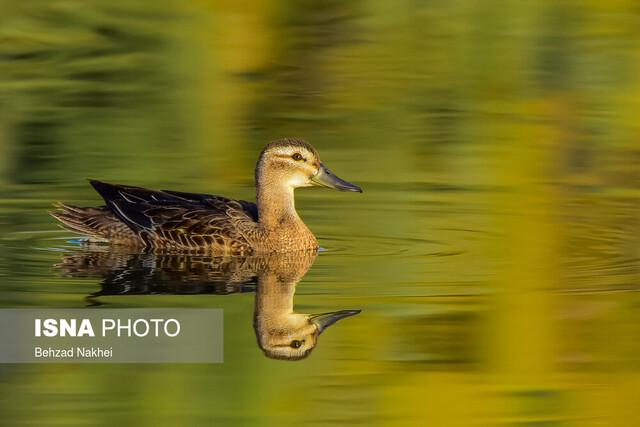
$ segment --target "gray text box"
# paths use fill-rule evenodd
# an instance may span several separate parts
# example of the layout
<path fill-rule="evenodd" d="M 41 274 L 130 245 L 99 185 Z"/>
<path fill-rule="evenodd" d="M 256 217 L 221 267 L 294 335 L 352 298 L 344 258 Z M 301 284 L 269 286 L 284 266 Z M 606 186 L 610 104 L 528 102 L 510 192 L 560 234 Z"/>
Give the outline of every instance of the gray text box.
<path fill-rule="evenodd" d="M 0 309 L 0 363 L 203 363 L 219 363 L 223 361 L 223 309 L 17 309 Z"/>

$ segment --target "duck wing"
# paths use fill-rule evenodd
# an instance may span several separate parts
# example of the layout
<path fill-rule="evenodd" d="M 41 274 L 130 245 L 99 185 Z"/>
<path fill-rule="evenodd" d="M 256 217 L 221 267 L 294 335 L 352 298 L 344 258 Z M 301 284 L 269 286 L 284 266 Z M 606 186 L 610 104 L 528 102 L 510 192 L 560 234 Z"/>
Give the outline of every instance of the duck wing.
<path fill-rule="evenodd" d="M 158 191 L 137 187 L 106 183 L 92 180 L 91 184 L 104 199 L 107 207 L 119 219 L 132 229 L 149 247 L 194 250 L 205 248 L 218 252 L 238 254 L 246 254 L 252 251 L 247 237 L 257 229 L 257 207 L 253 203 L 229 199 L 224 197 L 197 193 L 184 193 L 164 190 Z"/>
<path fill-rule="evenodd" d="M 162 193 L 188 200 L 194 202 L 204 202 L 211 201 L 212 199 L 216 199 L 231 200 L 223 197 L 208 194 L 194 193 L 182 192 L 167 190 L 161 190 Z M 256 222 L 258 221 L 258 212 L 257 205 L 254 203 L 242 200 L 234 200 L 239 203 L 248 215 Z"/>

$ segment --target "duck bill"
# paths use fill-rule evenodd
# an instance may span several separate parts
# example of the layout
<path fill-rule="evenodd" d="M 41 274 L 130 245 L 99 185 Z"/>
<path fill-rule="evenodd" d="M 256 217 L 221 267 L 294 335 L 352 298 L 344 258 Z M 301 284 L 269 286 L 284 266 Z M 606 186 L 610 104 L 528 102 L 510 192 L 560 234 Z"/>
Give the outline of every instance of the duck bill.
<path fill-rule="evenodd" d="M 311 316 L 310 319 L 318 328 L 318 332 L 321 333 L 325 329 L 340 320 L 349 317 L 359 314 L 362 310 L 342 310 L 340 311 L 332 312 L 315 315 Z"/>
<path fill-rule="evenodd" d="M 362 193 L 362 189 L 358 186 L 342 179 L 337 176 L 322 164 L 321 163 L 318 173 L 310 179 L 316 185 L 330 188 L 335 189 L 339 191 L 356 192 Z"/>

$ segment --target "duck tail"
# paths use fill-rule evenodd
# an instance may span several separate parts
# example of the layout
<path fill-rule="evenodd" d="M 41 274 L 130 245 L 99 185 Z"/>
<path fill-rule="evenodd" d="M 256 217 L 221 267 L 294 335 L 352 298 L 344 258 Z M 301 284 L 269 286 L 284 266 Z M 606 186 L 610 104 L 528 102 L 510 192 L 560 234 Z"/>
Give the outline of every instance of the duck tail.
<path fill-rule="evenodd" d="M 64 204 L 59 202 L 54 204 L 55 210 L 48 213 L 59 221 L 62 227 L 72 232 L 87 236 L 94 240 L 108 241 L 112 236 L 112 230 L 119 228 L 118 223 L 122 224 L 107 208 L 101 207 L 80 207 Z"/>

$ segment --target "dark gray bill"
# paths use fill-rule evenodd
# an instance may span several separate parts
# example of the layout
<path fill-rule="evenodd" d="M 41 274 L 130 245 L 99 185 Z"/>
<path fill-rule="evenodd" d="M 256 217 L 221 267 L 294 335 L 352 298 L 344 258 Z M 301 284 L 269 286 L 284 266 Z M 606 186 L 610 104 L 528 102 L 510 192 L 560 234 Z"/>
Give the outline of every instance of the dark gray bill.
<path fill-rule="evenodd" d="M 322 332 L 326 327 L 330 326 L 339 320 L 359 314 L 362 310 L 342 310 L 340 311 L 332 312 L 315 315 L 311 316 L 311 321 L 318 326 L 319 332 Z"/>
<path fill-rule="evenodd" d="M 335 189 L 341 191 L 358 192 L 362 193 L 362 189 L 358 186 L 354 184 L 348 182 L 338 177 L 332 172 L 322 164 L 320 164 L 320 168 L 318 172 L 311 180 L 317 185 Z"/>

